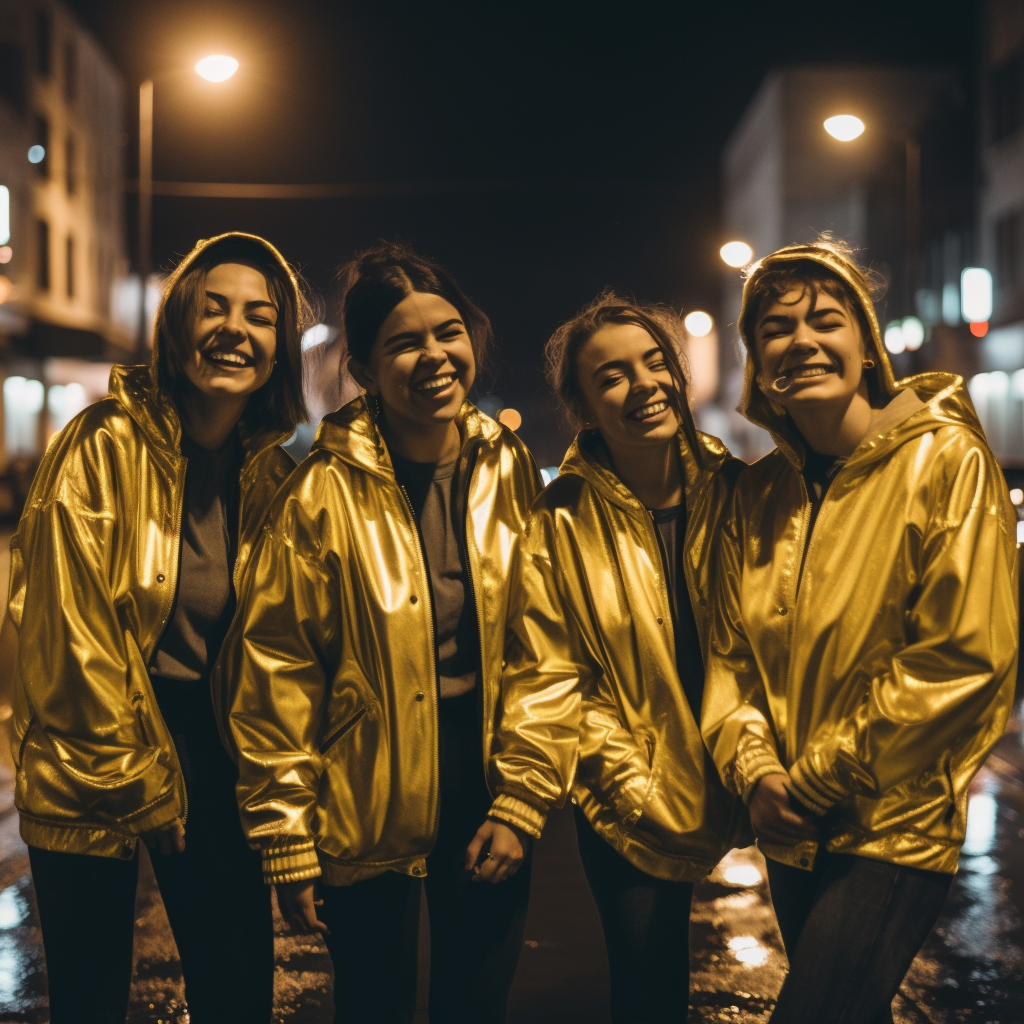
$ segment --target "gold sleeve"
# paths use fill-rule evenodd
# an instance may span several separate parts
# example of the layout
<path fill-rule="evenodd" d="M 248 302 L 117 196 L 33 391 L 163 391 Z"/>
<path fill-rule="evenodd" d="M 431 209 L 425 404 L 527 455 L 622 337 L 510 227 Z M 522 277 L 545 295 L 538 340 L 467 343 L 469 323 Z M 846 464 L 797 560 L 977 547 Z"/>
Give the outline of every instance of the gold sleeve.
<path fill-rule="evenodd" d="M 572 617 L 559 586 L 560 573 L 553 563 L 553 522 L 549 512 L 534 512 L 515 552 L 512 565 L 502 698 L 503 710 L 492 761 L 501 779 L 490 816 L 509 822 L 538 837 L 550 810 L 563 804 L 571 786 L 578 754 L 582 691 L 591 670 L 581 655 Z"/>
<path fill-rule="evenodd" d="M 906 642 L 891 659 L 888 669 L 871 680 L 863 703 L 809 740 L 790 774 L 801 801 L 820 815 L 851 792 L 872 798 L 950 757 L 949 773 L 974 773 L 1004 729 L 1013 699 L 1018 629 L 1016 542 L 1009 529 L 1010 507 L 1002 474 L 988 449 L 964 432 L 944 453 L 927 501 L 934 511 L 913 560 L 919 567 L 914 599 L 902 617 Z M 965 737 L 970 739 L 967 764 L 961 752 Z"/>
<path fill-rule="evenodd" d="M 130 685 L 132 677 L 146 672 L 138 648 L 127 640 L 115 608 L 109 578 L 117 544 L 114 516 L 100 512 L 77 513 L 56 498 L 44 496 L 23 515 L 13 547 L 9 608 L 19 630 L 19 678 L 32 716 L 62 773 L 63 783 L 76 791 L 79 804 L 135 835 L 170 825 L 180 813 L 176 770 L 145 726 L 144 694 Z M 80 464 L 81 486 L 91 486 L 90 466 Z"/>
<path fill-rule="evenodd" d="M 701 718 L 702 734 L 725 786 L 747 802 L 754 786 L 763 776 L 786 772 L 780 760 L 761 674 L 744 629 L 740 598 L 742 582 L 742 508 L 737 490 L 734 495 L 721 532 L 711 587 L 709 653 Z"/>
<path fill-rule="evenodd" d="M 321 874 L 314 845 L 314 818 L 322 767 L 317 742 L 322 707 L 338 655 L 340 615 L 334 597 L 339 591 L 308 541 L 316 531 L 297 498 L 290 495 L 267 525 L 247 570 L 234 623 L 225 644 L 223 678 L 232 682 L 228 700 L 228 721 L 239 769 L 238 796 L 243 827 L 251 845 L 262 851 L 265 882 L 278 883 L 315 877 Z"/>

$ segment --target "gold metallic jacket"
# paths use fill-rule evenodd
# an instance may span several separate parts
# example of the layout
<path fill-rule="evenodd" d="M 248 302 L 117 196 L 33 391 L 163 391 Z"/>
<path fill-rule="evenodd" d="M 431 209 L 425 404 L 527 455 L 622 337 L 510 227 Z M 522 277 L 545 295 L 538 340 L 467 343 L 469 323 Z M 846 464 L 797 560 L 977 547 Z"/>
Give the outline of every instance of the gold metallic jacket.
<path fill-rule="evenodd" d="M 703 733 L 726 784 L 747 799 L 756 781 L 770 772 L 788 771 L 800 800 L 819 816 L 826 849 L 952 874 L 964 839 L 968 784 L 1005 726 L 1013 695 L 1017 648 L 1017 565 L 1014 513 L 1000 469 L 991 453 L 960 377 L 932 372 L 894 383 L 870 302 L 842 257 L 816 246 L 789 249 L 768 259 L 813 258 L 845 277 L 859 294 L 867 317 L 882 390 L 894 397 L 876 412 L 869 434 L 834 475 L 811 535 L 807 536 L 811 509 L 801 470 L 805 448 L 791 420 L 772 408 L 757 388 L 748 363 L 744 410 L 751 420 L 771 430 L 779 447 L 743 473 L 722 537 L 719 586 L 713 612 L 711 651 L 702 718 Z M 810 864 L 814 843 L 791 848 L 768 847 L 767 855 L 803 866 Z"/>
<path fill-rule="evenodd" d="M 186 793 L 174 746 L 154 699 L 147 668 L 171 613 L 176 593 L 186 461 L 180 454 L 180 423 L 174 406 L 154 385 L 156 354 L 152 366 L 114 366 L 109 397 L 87 408 L 53 439 L 36 474 L 11 548 L 10 615 L 20 634 L 11 747 L 17 767 L 15 799 L 25 842 L 44 849 L 128 859 L 134 855 L 139 834 L 186 819 Z M 263 514 L 295 463 L 279 444 L 286 436 L 267 432 L 244 436 L 246 454 L 240 477 L 241 499 L 236 586 Z M 176 271 L 170 286 L 210 241 L 198 245 Z"/>
<path fill-rule="evenodd" d="M 746 814 L 740 802 L 723 788 L 707 752 L 677 673 L 670 597 L 652 515 L 612 471 L 601 436 L 590 430 L 579 435 L 564 460 L 559 477 L 549 485 L 535 503 L 518 550 L 510 601 L 501 729 L 493 763 L 501 779 L 491 814 L 539 836 L 550 808 L 561 805 L 570 791 L 598 834 L 635 866 L 659 878 L 696 881 L 705 875 L 745 832 Z M 706 636 L 707 597 L 718 528 L 741 465 L 714 437 L 698 435 L 704 445 L 702 470 L 681 439 L 687 517 L 682 566 L 703 648 Z"/>
<path fill-rule="evenodd" d="M 377 425 L 361 396 L 323 420 L 312 450 L 276 500 L 243 586 L 239 614 L 225 643 L 226 690 L 220 695 L 220 715 L 231 731 L 240 771 L 238 790 L 244 828 L 251 844 L 263 852 L 265 881 L 278 884 L 322 875 L 328 884 L 345 885 L 390 870 L 421 876 L 436 836 L 438 809 L 438 690 L 430 581 L 413 513 L 399 485 Z M 533 460 L 518 437 L 466 403 L 456 420 L 463 442 L 453 487 L 465 488 L 466 544 L 482 649 L 482 764 L 490 754 L 499 691 L 510 554 L 540 481 Z"/>

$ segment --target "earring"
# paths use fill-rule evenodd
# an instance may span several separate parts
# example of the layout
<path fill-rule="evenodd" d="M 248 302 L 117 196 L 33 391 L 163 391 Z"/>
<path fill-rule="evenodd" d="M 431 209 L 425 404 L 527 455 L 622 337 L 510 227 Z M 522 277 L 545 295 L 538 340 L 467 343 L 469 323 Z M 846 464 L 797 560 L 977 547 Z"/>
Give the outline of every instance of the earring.
<path fill-rule="evenodd" d="M 864 369 L 871 369 L 875 367 L 875 362 L 872 358 L 868 357 L 863 360 L 862 365 Z"/>

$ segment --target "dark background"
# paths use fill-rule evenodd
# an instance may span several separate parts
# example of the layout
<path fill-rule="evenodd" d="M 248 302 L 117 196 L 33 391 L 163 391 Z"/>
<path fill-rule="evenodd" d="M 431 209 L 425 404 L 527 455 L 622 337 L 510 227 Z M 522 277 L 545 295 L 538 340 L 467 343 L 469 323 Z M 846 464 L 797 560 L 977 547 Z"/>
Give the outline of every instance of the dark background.
<path fill-rule="evenodd" d="M 198 238 L 233 228 L 267 235 L 324 295 L 337 263 L 380 238 L 402 238 L 449 265 L 494 322 L 498 341 L 493 388 L 524 413 L 523 435 L 543 465 L 558 461 L 566 435 L 557 425 L 540 371 L 541 346 L 553 327 L 606 285 L 683 309 L 704 308 L 717 315 L 720 270 L 719 167 L 721 148 L 769 67 L 780 64 L 846 62 L 952 66 L 970 83 L 976 20 L 971 2 L 744 3 L 447 3 L 184 0 L 74 0 L 69 4 L 100 40 L 127 80 L 126 143 L 128 175 L 135 174 L 137 82 L 155 78 L 155 179 L 248 182 L 364 182 L 388 185 L 394 192 L 370 198 L 317 200 L 154 199 L 154 263 L 167 268 Z M 191 70 L 197 59 L 213 51 L 231 54 L 242 62 L 236 77 L 220 86 L 204 83 Z M 129 201 L 130 242 L 134 244 L 134 212 Z"/>

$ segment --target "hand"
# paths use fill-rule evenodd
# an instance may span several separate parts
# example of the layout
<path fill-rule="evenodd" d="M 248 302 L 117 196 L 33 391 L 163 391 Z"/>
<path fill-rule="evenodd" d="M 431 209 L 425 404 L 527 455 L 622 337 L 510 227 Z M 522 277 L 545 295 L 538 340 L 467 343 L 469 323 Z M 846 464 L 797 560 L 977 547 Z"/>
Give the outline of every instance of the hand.
<path fill-rule="evenodd" d="M 513 876 L 522 864 L 532 840 L 526 833 L 500 821 L 488 818 L 478 830 L 466 851 L 465 870 L 472 872 L 474 882 L 486 881 L 495 884 Z"/>
<path fill-rule="evenodd" d="M 329 930 L 326 924 L 318 919 L 315 908 L 322 905 L 323 901 L 314 899 L 314 880 L 303 880 L 295 882 L 280 883 L 275 886 L 278 905 L 281 915 L 295 931 L 304 933 L 329 934 Z"/>
<path fill-rule="evenodd" d="M 816 820 L 812 813 L 798 801 L 787 774 L 777 773 L 762 777 L 755 785 L 748 802 L 748 806 L 752 827 L 757 838 L 770 843 L 791 847 L 802 840 L 816 840 L 820 838 Z"/>
<path fill-rule="evenodd" d="M 182 854 L 185 849 L 185 832 L 184 827 L 180 820 L 175 820 L 172 824 L 164 828 L 143 833 L 142 837 L 148 848 L 153 851 L 158 848 L 161 855 L 168 856 L 173 853 Z"/>

